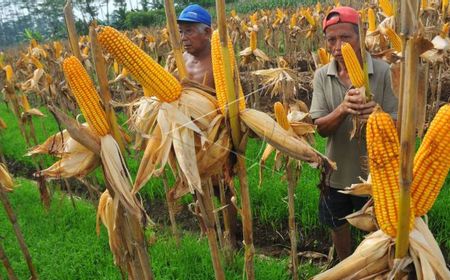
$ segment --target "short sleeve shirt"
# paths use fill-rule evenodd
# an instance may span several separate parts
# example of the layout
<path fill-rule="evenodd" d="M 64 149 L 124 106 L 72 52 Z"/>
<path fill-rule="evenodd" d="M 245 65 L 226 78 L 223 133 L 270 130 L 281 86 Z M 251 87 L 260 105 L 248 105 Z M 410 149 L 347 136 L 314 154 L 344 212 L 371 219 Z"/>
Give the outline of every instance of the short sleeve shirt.
<path fill-rule="evenodd" d="M 337 164 L 337 170 L 331 174 L 330 183 L 331 187 L 341 189 L 349 186 L 352 184 L 360 182 L 359 177 L 367 178 L 367 154 L 365 130 L 358 136 L 350 140 L 350 134 L 352 130 L 352 116 L 348 115 L 335 132 L 327 138 L 326 155 Z M 322 67 L 315 72 L 313 84 L 313 96 L 310 111 L 311 117 L 315 119 L 326 116 L 334 110 L 341 104 L 348 89 L 340 81 L 338 77 L 337 62 L 333 59 L 330 63 Z M 374 59 L 368 54 L 367 59 L 370 87 L 374 97 L 374 101 L 380 105 L 384 111 L 390 114 L 392 118 L 397 119 L 397 108 L 398 100 L 393 94 L 391 86 L 389 65 L 385 62 L 378 59 Z"/>

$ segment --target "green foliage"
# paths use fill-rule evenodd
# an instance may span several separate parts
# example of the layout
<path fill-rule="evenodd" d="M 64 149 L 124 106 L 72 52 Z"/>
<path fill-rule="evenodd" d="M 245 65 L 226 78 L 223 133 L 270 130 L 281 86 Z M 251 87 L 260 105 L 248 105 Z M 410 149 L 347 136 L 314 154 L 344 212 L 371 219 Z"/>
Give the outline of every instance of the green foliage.
<path fill-rule="evenodd" d="M 23 33 L 24 37 L 25 40 L 29 41 L 33 39 L 34 39 L 39 42 L 43 40 L 43 37 L 40 32 L 31 30 L 32 29 L 26 28 L 25 29 Z"/>
<path fill-rule="evenodd" d="M 132 29 L 140 27 L 159 26 L 164 25 L 166 20 L 165 13 L 164 9 L 156 9 L 158 10 L 140 11 L 134 11 L 126 13 L 125 23 L 124 23 L 127 29 Z"/>

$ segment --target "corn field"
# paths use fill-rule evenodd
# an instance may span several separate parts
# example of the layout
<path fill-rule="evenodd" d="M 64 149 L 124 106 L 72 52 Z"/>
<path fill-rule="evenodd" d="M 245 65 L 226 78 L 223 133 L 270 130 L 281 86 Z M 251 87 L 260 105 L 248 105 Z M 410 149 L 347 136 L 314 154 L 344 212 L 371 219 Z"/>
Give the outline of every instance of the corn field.
<path fill-rule="evenodd" d="M 87 36 L 78 36 L 71 20 L 70 5 L 66 5 L 65 14 L 69 38 L 63 41 L 39 42 L 33 39 L 25 45 L 0 52 L 0 87 L 3 93 L 2 100 L 14 114 L 34 167 L 34 178 L 37 182 L 42 205 L 48 209 L 51 202 L 51 181 L 62 181 L 70 191 L 67 179 L 74 178 L 98 199 L 96 233 L 105 226 L 114 263 L 124 279 L 155 279 L 145 229 L 157 226 L 150 218 L 140 194 L 156 178 L 162 179 L 173 238 L 178 241 L 182 233 L 177 226 L 177 206 L 185 196 L 193 195 L 192 213 L 198 220 L 200 235 L 208 240 L 215 279 L 225 279 L 225 271 L 237 248 L 230 235 L 235 225 L 228 219 L 232 207 L 242 220 L 244 264 L 241 278 L 254 279 L 255 250 L 253 228 L 253 215 L 245 155 L 248 137 L 257 138 L 267 143 L 259 161 L 260 183 L 264 180 L 265 164 L 274 152 L 275 169 L 284 174 L 288 193 L 290 252 L 289 271 L 291 279 L 299 279 L 298 233 L 295 218 L 295 188 L 301 184 L 303 163 L 312 166 L 325 178 L 339 166 L 315 148 L 314 137 L 317 129 L 309 113 L 314 72 L 334 59 L 327 49 L 321 22 L 332 8 L 342 5 L 356 5 L 361 17 L 360 38 L 364 43 L 364 52 L 389 63 L 393 91 L 399 100 L 399 117 L 396 127 L 389 115 L 376 108 L 365 124 L 355 119 L 355 138 L 361 129 L 367 136 L 369 178 L 364 178 L 347 189 L 347 193 L 373 197 L 362 209 L 348 217 L 350 224 L 368 233 L 352 255 L 331 268 L 332 255 L 314 279 L 450 279 L 449 265 L 423 216 L 431 209 L 447 177 L 450 166 L 450 49 L 449 28 L 450 8 L 447 0 L 398 1 L 393 0 L 344 1 L 335 0 L 330 3 L 319 2 L 310 6 L 291 6 L 240 14 L 232 10 L 225 14 L 224 1 L 218 1 L 211 43 L 215 90 L 189 80 L 183 70 L 184 66 L 177 57 L 182 53 L 178 29 L 171 26 L 173 2 L 166 1 L 167 27 L 153 27 L 122 31 L 92 23 Z M 343 44 L 342 52 L 352 85 L 356 88 L 364 88 L 369 101 L 371 97 L 366 64 L 360 65 L 351 45 Z M 0 148 L 0 195 L 13 224 L 14 210 L 8 205 L 8 193 L 14 191 L 15 185 Z M 35 120 L 44 117 L 56 119 L 61 130 L 41 144 L 36 137 Z M 39 278 L 19 228 L 15 227 L 32 279 Z M 135 175 L 129 172 L 130 149 L 140 162 Z M 99 166 L 105 183 L 99 184 L 92 174 Z M 4 263 L 9 279 L 16 279 L 11 264 Z M 7 131 L 9 124 L 0 117 L 0 131 Z M 55 161 L 49 167 L 42 158 L 50 154 Z M 171 186 L 167 177 L 175 178 Z M 416 140 L 420 145 L 415 154 Z"/>

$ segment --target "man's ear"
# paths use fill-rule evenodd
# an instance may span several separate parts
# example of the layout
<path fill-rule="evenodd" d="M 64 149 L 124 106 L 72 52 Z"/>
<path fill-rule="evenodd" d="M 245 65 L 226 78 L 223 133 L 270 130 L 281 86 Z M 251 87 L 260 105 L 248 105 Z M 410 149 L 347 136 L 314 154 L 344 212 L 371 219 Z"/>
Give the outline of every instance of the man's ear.
<path fill-rule="evenodd" d="M 212 34 L 212 28 L 210 27 L 206 27 L 205 30 L 206 35 L 210 38 L 211 38 Z"/>

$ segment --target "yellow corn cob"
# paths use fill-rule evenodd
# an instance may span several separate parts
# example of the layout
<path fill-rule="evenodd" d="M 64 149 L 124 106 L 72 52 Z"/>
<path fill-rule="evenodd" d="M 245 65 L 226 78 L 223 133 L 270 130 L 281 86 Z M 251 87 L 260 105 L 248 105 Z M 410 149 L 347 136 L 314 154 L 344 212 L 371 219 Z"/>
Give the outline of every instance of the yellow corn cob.
<path fill-rule="evenodd" d="M 61 57 L 62 53 L 63 47 L 61 43 L 62 42 L 56 41 L 54 43 L 53 41 L 53 45 L 55 50 L 55 58 L 57 59 Z"/>
<path fill-rule="evenodd" d="M 387 27 L 386 29 L 385 27 L 385 35 L 387 36 L 391 43 L 393 48 L 398 52 L 401 52 L 402 50 L 402 44 L 401 39 L 395 31 L 391 28 Z"/>
<path fill-rule="evenodd" d="M 38 43 L 37 42 L 34 38 L 30 40 L 30 47 L 33 48 L 37 47 L 38 45 Z"/>
<path fill-rule="evenodd" d="M 399 142 L 395 126 L 389 114 L 381 111 L 381 109 L 377 109 L 369 118 L 367 124 L 367 147 L 369 162 L 369 168 L 372 180 L 372 194 L 374 201 L 375 213 L 379 226 L 384 232 L 392 237 L 396 237 L 397 231 L 399 200 L 399 182 L 398 178 L 399 172 Z M 410 229 L 412 228 L 414 220 L 413 212 L 410 217 Z"/>
<path fill-rule="evenodd" d="M 393 8 L 391 2 L 388 0 L 379 0 L 379 6 L 382 10 L 384 14 L 388 17 L 390 17 L 394 15 Z"/>
<path fill-rule="evenodd" d="M 115 57 L 115 59 L 125 67 L 142 86 L 148 88 L 152 92 L 161 100 L 165 102 L 171 102 L 178 99 L 182 91 L 182 87 L 179 81 L 148 55 L 125 36 L 115 29 L 111 27 L 103 27 L 100 31 L 98 37 L 99 42 L 104 49 Z"/>
<path fill-rule="evenodd" d="M 329 63 L 330 59 L 330 56 L 328 52 L 323 48 L 319 48 L 318 51 L 318 55 L 320 62 L 321 65 L 325 65 Z"/>
<path fill-rule="evenodd" d="M 3 68 L 3 69 L 6 73 L 6 80 L 9 82 L 11 82 L 13 78 L 14 74 L 13 70 L 11 66 L 11 64 L 10 66 L 9 64 L 4 67 Z"/>
<path fill-rule="evenodd" d="M 427 8 L 428 8 L 428 0 L 421 0 L 421 9 L 424 10 Z"/>
<path fill-rule="evenodd" d="M 35 67 L 39 69 L 43 69 L 43 65 L 42 64 L 38 59 L 33 56 L 30 56 L 31 63 L 34 65 L 35 65 Z"/>
<path fill-rule="evenodd" d="M 444 24 L 441 30 L 440 35 L 442 38 L 446 38 L 448 37 L 449 29 L 450 26 L 449 25 L 450 23 L 448 22 Z"/>
<path fill-rule="evenodd" d="M 443 0 L 442 3 L 442 14 L 445 19 L 447 12 L 447 10 L 449 2 L 448 0 Z"/>
<path fill-rule="evenodd" d="M 322 10 L 322 7 L 320 2 L 318 1 L 315 7 L 315 10 L 318 15 Z"/>
<path fill-rule="evenodd" d="M 225 72 L 223 62 L 223 55 L 230 55 L 230 59 L 232 67 L 233 77 L 236 66 L 236 61 L 234 56 L 234 52 L 232 46 L 231 39 L 230 41 L 228 37 L 228 46 L 229 54 L 222 54 L 222 49 L 220 44 L 220 40 L 218 31 L 216 29 L 213 33 L 211 41 L 211 51 L 213 71 L 214 78 L 216 91 L 217 100 L 222 113 L 225 114 L 225 107 L 227 103 L 227 97 L 225 76 Z M 242 88 L 240 83 L 239 76 L 238 72 L 236 76 L 237 77 L 239 86 L 239 110 L 245 110 L 245 100 Z"/>
<path fill-rule="evenodd" d="M 109 124 L 106 119 L 106 115 L 100 103 L 100 99 L 92 81 L 85 69 L 80 62 L 74 55 L 65 59 L 63 63 L 63 69 L 66 79 L 71 90 L 74 95 L 79 106 L 90 128 L 92 128 L 99 136 L 104 136 L 110 132 Z"/>
<path fill-rule="evenodd" d="M 289 121 L 288 121 L 286 112 L 285 111 L 284 107 L 281 102 L 276 102 L 274 105 L 274 110 L 276 119 L 278 123 L 283 129 L 288 130 L 290 127 Z"/>
<path fill-rule="evenodd" d="M 258 12 L 256 12 L 249 17 L 252 25 L 257 25 L 258 16 Z"/>
<path fill-rule="evenodd" d="M 308 9 L 304 12 L 304 16 L 310 25 L 313 27 L 316 25 L 315 21 L 309 9 Z"/>
<path fill-rule="evenodd" d="M 369 23 L 368 30 L 370 32 L 372 32 L 376 30 L 376 16 L 374 10 L 372 8 L 368 8 L 367 14 L 368 16 L 368 25 Z"/>
<path fill-rule="evenodd" d="M 348 43 L 344 43 L 341 47 L 341 50 L 345 65 L 347 69 L 348 74 L 353 86 L 357 88 L 363 87 L 365 83 L 364 73 L 356 54 L 352 46 Z"/>
<path fill-rule="evenodd" d="M 89 46 L 86 46 L 84 49 L 83 47 L 82 54 L 87 56 L 89 53 L 89 48 L 90 50 Z"/>
<path fill-rule="evenodd" d="M 21 97 L 22 106 L 25 112 L 28 112 L 31 108 L 31 107 L 28 100 L 27 96 L 24 94 L 22 94 Z"/>
<path fill-rule="evenodd" d="M 253 52 L 257 47 L 257 33 L 255 31 L 251 31 L 250 36 L 250 47 Z"/>
<path fill-rule="evenodd" d="M 297 25 L 297 21 L 298 17 L 297 13 L 294 13 L 291 17 L 289 25 L 289 28 L 292 29 Z"/>
<path fill-rule="evenodd" d="M 449 171 L 450 165 L 450 105 L 446 104 L 440 109 L 433 120 L 414 159 L 413 182 L 411 188 L 412 203 L 416 216 L 421 216 L 426 214 L 431 208 L 436 199 Z"/>
<path fill-rule="evenodd" d="M 334 0 L 334 7 L 340 7 L 341 5 L 340 1 L 338 0 Z M 327 12 L 326 14 L 328 14 Z"/>

